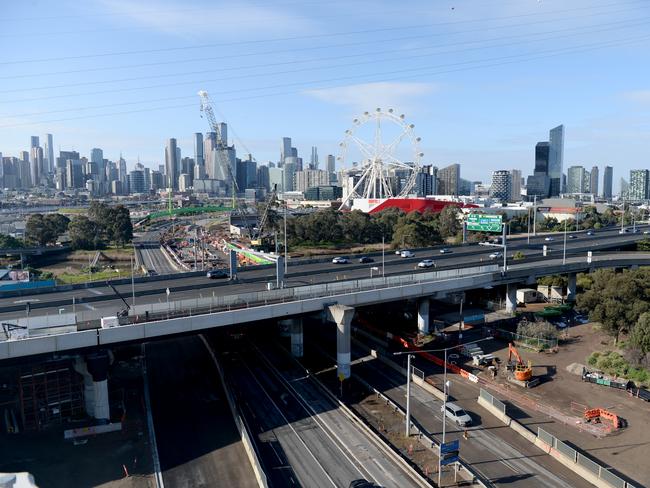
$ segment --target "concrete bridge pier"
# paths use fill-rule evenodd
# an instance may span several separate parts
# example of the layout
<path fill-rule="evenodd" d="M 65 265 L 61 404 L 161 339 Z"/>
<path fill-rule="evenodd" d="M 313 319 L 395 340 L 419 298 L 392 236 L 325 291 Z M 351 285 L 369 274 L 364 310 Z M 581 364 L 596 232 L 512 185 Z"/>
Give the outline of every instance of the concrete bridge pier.
<path fill-rule="evenodd" d="M 430 301 L 428 297 L 423 297 L 418 300 L 418 317 L 417 322 L 418 328 L 418 332 L 425 335 L 429 334 L 430 314 Z"/>
<path fill-rule="evenodd" d="M 567 302 L 576 302 L 577 286 L 577 273 L 571 273 L 568 275 L 567 296 Z"/>
<path fill-rule="evenodd" d="M 351 323 L 355 309 L 344 305 L 336 304 L 327 306 L 328 316 L 337 326 L 337 366 L 339 378 L 342 380 L 350 378 L 351 374 Z"/>
<path fill-rule="evenodd" d="M 506 291 L 506 312 L 513 314 L 515 313 L 517 306 L 517 298 L 516 294 L 517 292 L 517 283 L 508 283 Z"/>
<path fill-rule="evenodd" d="M 86 412 L 89 416 L 94 418 L 99 423 L 106 424 L 110 422 L 110 411 L 107 379 L 108 375 L 108 369 L 112 361 L 112 354 L 106 350 L 101 350 L 90 354 L 83 358 L 78 358 L 73 368 L 84 377 L 84 396 Z"/>
<path fill-rule="evenodd" d="M 289 334 L 291 347 L 291 352 L 293 356 L 299 358 L 303 357 L 304 348 L 303 345 L 303 325 L 302 318 L 291 318 L 289 319 L 284 319 L 279 322 L 281 326 L 285 327 Z"/>

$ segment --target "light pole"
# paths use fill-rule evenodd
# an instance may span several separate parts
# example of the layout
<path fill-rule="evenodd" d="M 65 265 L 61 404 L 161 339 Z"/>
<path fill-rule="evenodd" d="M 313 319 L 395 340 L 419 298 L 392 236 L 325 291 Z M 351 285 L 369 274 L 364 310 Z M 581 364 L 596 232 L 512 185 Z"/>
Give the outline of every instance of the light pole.
<path fill-rule="evenodd" d="M 132 295 L 132 307 L 135 307 L 135 297 L 134 278 L 134 258 L 132 255 L 131 260 L 131 275 Z"/>
<path fill-rule="evenodd" d="M 284 267 L 285 275 L 287 274 L 288 264 L 288 258 L 287 235 L 287 203 L 285 199 L 284 212 L 284 252 L 285 258 Z"/>
<path fill-rule="evenodd" d="M 536 205 L 537 195 L 534 196 L 533 216 L 533 236 L 536 236 L 536 216 L 537 212 L 536 209 Z"/>
<path fill-rule="evenodd" d="M 385 244 L 384 242 L 385 238 L 383 234 L 382 235 L 382 277 L 386 276 L 385 275 Z"/>
<path fill-rule="evenodd" d="M 370 276 L 371 280 L 373 276 L 373 271 L 379 271 L 379 268 L 375 266 L 374 267 L 370 267 Z"/>
<path fill-rule="evenodd" d="M 569 219 L 565 219 L 564 232 L 564 236 L 563 255 L 563 265 L 566 264 L 566 253 L 567 233 L 567 220 Z"/>
<path fill-rule="evenodd" d="M 527 243 L 529 246 L 530 242 L 530 207 L 528 208 L 527 223 Z"/>
<path fill-rule="evenodd" d="M 444 352 L 443 388 L 442 430 L 442 440 L 441 445 L 445 444 L 446 430 L 446 407 L 449 385 L 447 381 L 447 351 L 459 348 L 466 344 L 480 342 L 493 339 L 493 337 L 488 337 L 476 340 L 450 347 L 438 349 L 431 349 L 412 351 L 401 351 L 392 353 L 394 356 L 407 355 L 407 387 L 406 410 L 406 426 L 405 430 L 407 438 L 410 434 L 410 427 L 411 423 L 410 414 L 410 394 L 411 372 L 411 356 L 421 353 L 440 352 Z M 441 462 L 441 454 L 439 451 L 438 476 L 438 486 L 440 486 L 442 465 Z"/>

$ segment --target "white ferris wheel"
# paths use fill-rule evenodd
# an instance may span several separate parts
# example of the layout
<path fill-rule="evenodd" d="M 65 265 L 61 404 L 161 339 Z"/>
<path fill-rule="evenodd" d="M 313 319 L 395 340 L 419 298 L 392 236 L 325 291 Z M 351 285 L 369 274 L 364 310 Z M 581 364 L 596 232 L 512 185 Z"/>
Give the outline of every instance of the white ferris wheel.
<path fill-rule="evenodd" d="M 415 186 L 417 174 L 420 170 L 422 154 L 419 147 L 421 139 L 414 134 L 414 125 L 406 122 L 404 114 L 396 115 L 392 108 L 385 111 L 378 107 L 374 112 L 365 112 L 353 121 L 353 126 L 345 132 L 345 139 L 339 144 L 340 152 L 338 157 L 339 167 L 344 174 L 342 208 L 351 206 L 352 200 L 356 198 L 367 199 L 382 199 L 394 197 L 404 197 L 412 193 Z"/>

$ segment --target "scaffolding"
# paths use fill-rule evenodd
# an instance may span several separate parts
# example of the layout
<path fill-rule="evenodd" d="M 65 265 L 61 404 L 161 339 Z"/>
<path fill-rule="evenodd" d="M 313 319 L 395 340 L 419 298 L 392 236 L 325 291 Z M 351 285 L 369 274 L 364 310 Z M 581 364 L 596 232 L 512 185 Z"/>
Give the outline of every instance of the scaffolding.
<path fill-rule="evenodd" d="M 59 360 L 21 368 L 19 375 L 20 412 L 24 430 L 39 431 L 54 425 L 66 423 L 75 419 L 83 418 L 85 414 L 84 399 L 84 387 L 82 377 L 75 372 L 69 360 Z"/>

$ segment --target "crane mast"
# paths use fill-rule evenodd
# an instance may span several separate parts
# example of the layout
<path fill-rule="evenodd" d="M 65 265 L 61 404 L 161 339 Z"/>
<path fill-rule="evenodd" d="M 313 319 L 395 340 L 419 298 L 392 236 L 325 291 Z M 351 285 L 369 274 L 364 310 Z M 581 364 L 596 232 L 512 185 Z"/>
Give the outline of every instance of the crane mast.
<path fill-rule="evenodd" d="M 227 147 L 227 141 L 224 141 L 221 130 L 216 120 L 210 99 L 207 91 L 203 90 L 198 92 L 201 103 L 200 108 L 201 112 L 205 115 L 208 120 L 211 130 L 216 133 L 217 141 L 217 157 L 219 158 L 219 162 L 226 171 L 227 174 L 230 179 L 232 190 L 232 208 L 236 209 L 236 194 L 239 189 L 229 161 L 227 159 L 223 150 Z"/>

